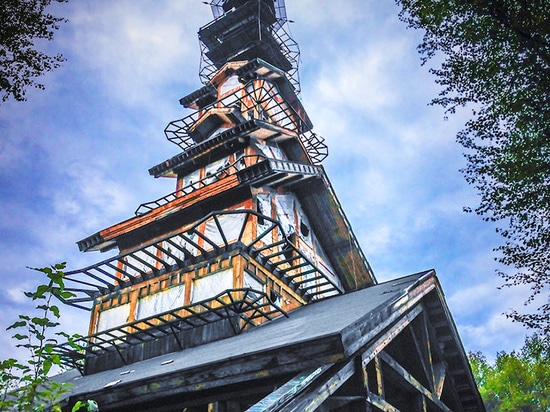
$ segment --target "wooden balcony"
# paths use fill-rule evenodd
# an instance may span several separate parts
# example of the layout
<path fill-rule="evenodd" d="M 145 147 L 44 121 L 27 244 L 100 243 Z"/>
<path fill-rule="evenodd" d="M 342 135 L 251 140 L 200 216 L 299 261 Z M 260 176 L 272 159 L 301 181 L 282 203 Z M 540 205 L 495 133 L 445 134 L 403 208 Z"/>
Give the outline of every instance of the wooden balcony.
<path fill-rule="evenodd" d="M 137 320 L 59 345 L 55 348 L 65 366 L 78 369 L 82 374 L 98 372 L 103 369 L 111 369 L 117 365 L 121 366 L 135 362 L 136 353 L 130 349 L 135 346 L 161 346 L 164 353 L 194 346 L 192 341 L 187 336 L 189 330 L 202 327 L 222 321 L 223 325 L 217 328 L 223 332 L 218 338 L 224 337 L 231 330 L 230 336 L 239 334 L 246 329 L 281 316 L 288 316 L 281 308 L 271 301 L 265 293 L 247 288 L 228 290 L 208 299 L 189 305 L 179 307 L 141 319 Z M 148 352 L 154 351 L 154 348 L 149 348 Z M 139 354 L 140 359 L 145 355 Z"/>
<path fill-rule="evenodd" d="M 187 269 L 204 262 L 215 261 L 218 257 L 228 253 L 245 255 L 255 260 L 291 288 L 306 301 L 320 300 L 344 291 L 336 275 L 328 272 L 317 265 L 293 244 L 292 240 L 286 237 L 280 222 L 251 210 L 214 211 L 198 222 L 178 233 L 167 235 L 129 251 L 82 269 L 66 272 L 65 279 L 69 290 L 75 293 L 76 297 L 68 299 L 64 303 L 77 307 L 89 310 L 95 298 L 117 291 L 176 270 Z M 256 232 L 257 218 L 262 218 L 264 230 L 250 239 L 250 235 Z M 209 235 L 206 234 L 205 226 L 210 227 Z M 225 218 L 231 218 L 231 223 Z"/>

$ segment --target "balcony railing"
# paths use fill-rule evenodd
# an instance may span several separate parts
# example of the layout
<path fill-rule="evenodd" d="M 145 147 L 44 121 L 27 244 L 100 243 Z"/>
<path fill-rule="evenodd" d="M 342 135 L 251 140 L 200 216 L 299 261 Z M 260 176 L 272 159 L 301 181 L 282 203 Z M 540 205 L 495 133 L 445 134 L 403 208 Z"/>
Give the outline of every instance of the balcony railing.
<path fill-rule="evenodd" d="M 275 6 L 276 21 L 269 29 L 270 33 L 285 59 L 291 64 L 291 68 L 287 71 L 287 75 L 295 90 L 295 94 L 299 94 L 301 89 L 299 75 L 299 68 L 300 52 L 298 44 L 294 40 L 289 33 L 287 26 L 288 21 L 284 2 L 278 1 Z M 207 55 L 209 49 L 205 43 L 199 39 L 201 50 L 201 59 L 199 71 L 199 76 L 204 84 L 208 84 L 219 69 Z M 222 19 L 224 19 L 224 13 L 218 0 L 212 2 L 215 19 L 199 30 L 202 30 L 216 24 Z"/>
<path fill-rule="evenodd" d="M 259 116 L 259 120 L 264 120 L 277 126 L 287 129 L 292 133 L 300 134 L 306 132 L 311 128 L 305 118 L 290 105 L 283 99 L 279 97 L 279 92 L 276 85 L 265 79 L 260 86 L 254 86 L 253 80 L 246 83 L 247 84 L 217 101 L 200 110 L 197 110 L 184 118 L 170 122 L 164 131 L 168 140 L 178 145 L 185 151 L 209 136 L 193 136 L 193 128 L 202 117 L 207 116 L 209 110 L 223 108 L 236 108 L 235 117 L 239 113 L 256 112 L 255 116 Z"/>
<path fill-rule="evenodd" d="M 124 350 L 129 347 L 141 344 L 168 336 L 173 337 L 180 350 L 184 348 L 180 342 L 181 332 L 225 319 L 239 318 L 239 322 L 230 321 L 234 334 L 239 334 L 246 328 L 283 315 L 288 317 L 285 311 L 271 301 L 263 291 L 259 291 L 248 288 L 227 290 L 211 298 L 140 319 L 59 345 L 55 349 L 57 353 L 61 355 L 61 361 L 66 366 L 78 369 L 82 374 L 84 370 L 84 363 L 86 359 L 103 355 L 115 351 L 125 365 L 129 362 L 124 355 Z"/>
<path fill-rule="evenodd" d="M 194 265 L 210 261 L 223 254 L 234 251 L 238 254 L 246 254 L 257 261 L 300 295 L 306 301 L 318 300 L 344 292 L 336 276 L 319 267 L 297 247 L 293 243 L 285 234 L 281 224 L 276 220 L 251 210 L 240 209 L 234 210 L 212 212 L 198 222 L 178 233 L 166 236 L 127 252 L 82 269 L 66 272 L 67 289 L 75 293 L 76 297 L 65 300 L 67 304 L 89 310 L 95 298 L 142 282 L 179 269 L 188 269 Z M 258 226 L 258 218 L 263 221 L 261 227 L 265 229 L 252 239 L 248 238 Z"/>
<path fill-rule="evenodd" d="M 240 170 L 258 162 L 264 161 L 266 157 L 262 155 L 251 155 L 247 156 L 242 156 L 233 163 L 218 171 L 213 175 L 207 176 L 197 181 L 187 185 L 178 190 L 153 201 L 143 203 L 136 209 L 135 214 L 137 216 L 142 215 L 148 212 L 175 200 L 183 196 L 191 193 L 200 188 L 207 186 L 224 177 L 236 174 Z"/>
<path fill-rule="evenodd" d="M 307 178 L 320 175 L 321 172 L 317 166 L 310 165 L 269 158 L 263 155 L 248 155 L 241 157 L 228 166 L 217 171 L 213 174 L 191 183 L 176 191 L 155 200 L 141 204 L 135 212 L 136 216 L 142 215 L 176 200 L 197 190 L 212 184 L 225 177 L 238 174 L 240 183 L 256 186 L 263 185 L 276 187 Z"/>

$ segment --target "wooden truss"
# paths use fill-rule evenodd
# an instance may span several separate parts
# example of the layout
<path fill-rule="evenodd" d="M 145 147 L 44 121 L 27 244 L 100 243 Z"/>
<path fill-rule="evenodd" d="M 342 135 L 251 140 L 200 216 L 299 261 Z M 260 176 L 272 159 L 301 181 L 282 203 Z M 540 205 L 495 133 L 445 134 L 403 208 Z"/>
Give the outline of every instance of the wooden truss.
<path fill-rule="evenodd" d="M 306 370 L 291 379 L 249 408 L 246 412 L 336 411 L 398 412 L 403 411 L 433 412 L 438 411 L 478 411 L 479 404 L 472 394 L 461 393 L 461 389 L 468 389 L 466 384 L 460 385 L 450 371 L 448 362 L 443 353 L 444 340 L 437 336 L 431 320 L 437 318 L 437 312 L 429 315 L 422 304 L 417 306 L 397 322 L 375 341 L 346 360 Z"/>

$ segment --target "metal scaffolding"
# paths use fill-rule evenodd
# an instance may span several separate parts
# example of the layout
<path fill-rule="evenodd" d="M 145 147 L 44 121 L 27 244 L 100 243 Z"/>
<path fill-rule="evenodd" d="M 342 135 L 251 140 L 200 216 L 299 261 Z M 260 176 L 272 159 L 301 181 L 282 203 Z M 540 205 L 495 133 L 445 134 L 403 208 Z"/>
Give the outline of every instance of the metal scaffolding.
<path fill-rule="evenodd" d="M 215 20 L 199 30 L 199 39 L 201 51 L 201 58 L 199 74 L 203 84 L 208 84 L 221 65 L 221 60 L 211 58 L 212 49 L 224 42 L 223 34 L 231 31 L 235 32 L 235 25 L 238 24 L 241 30 L 236 37 L 240 37 L 240 42 L 237 52 L 227 56 L 225 61 L 234 60 L 238 57 L 247 56 L 243 60 L 260 56 L 251 56 L 246 54 L 247 50 L 257 54 L 258 49 L 263 49 L 263 53 L 273 56 L 280 54 L 278 67 L 285 71 L 297 94 L 300 93 L 299 67 L 300 53 L 298 44 L 291 38 L 284 0 L 258 0 L 240 1 L 214 0 L 210 2 Z M 218 36 L 212 36 L 213 42 L 207 35 L 209 30 L 215 32 Z M 239 7 L 239 11 L 245 15 L 236 15 L 234 6 Z M 243 27 L 243 20 L 247 21 L 247 26 Z"/>

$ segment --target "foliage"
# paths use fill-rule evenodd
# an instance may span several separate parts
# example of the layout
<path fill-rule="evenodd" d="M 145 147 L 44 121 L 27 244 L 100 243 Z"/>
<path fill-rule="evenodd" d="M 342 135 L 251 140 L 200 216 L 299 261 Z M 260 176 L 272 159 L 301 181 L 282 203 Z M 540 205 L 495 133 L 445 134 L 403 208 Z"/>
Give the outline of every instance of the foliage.
<path fill-rule="evenodd" d="M 84 411 L 89 412 L 94 412 L 99 411 L 99 409 L 97 403 L 93 400 L 87 400 L 85 401 L 77 401 L 73 407 L 72 412 Z"/>
<path fill-rule="evenodd" d="M 550 343 L 548 339 L 535 334 L 527 338 L 523 347 L 517 354 L 514 350 L 510 353 L 499 352 L 494 364 L 490 364 L 480 352 L 469 354 L 470 362 L 483 399 L 488 411 L 511 412 L 521 411 L 528 412 L 546 412 L 550 410 Z"/>
<path fill-rule="evenodd" d="M 481 198 L 479 206 L 475 210 L 484 220 L 497 222 L 497 231 L 504 239 L 503 244 L 495 250 L 499 252 L 498 261 L 508 266 L 507 272 L 498 272 L 505 280 L 506 286 L 525 284 L 530 286 L 532 293 L 526 303 L 531 303 L 538 293 L 547 293 L 550 280 L 550 7 L 550 0 L 395 0 L 402 9 L 399 17 L 411 27 L 424 30 L 423 42 L 418 46 L 424 63 L 435 56 L 444 58 L 440 68 L 430 70 L 443 89 L 432 103 L 442 105 L 450 113 L 467 104 L 472 108 L 472 117 L 456 138 L 466 149 L 467 166 L 463 171 L 468 182 L 476 187 Z M 550 305 L 546 303 L 525 316 L 513 311 L 510 315 L 516 320 L 550 334 Z"/>
<path fill-rule="evenodd" d="M 63 56 L 59 54 L 52 56 L 38 50 L 35 43 L 38 39 L 52 40 L 54 33 L 59 27 L 59 23 L 67 21 L 66 19 L 53 16 L 45 10 L 52 0 L 3 0 L 0 9 L 0 65 L 0 92 L 2 96 L 2 101 L 6 101 L 11 97 L 19 101 L 24 101 L 27 88 L 32 86 L 44 90 L 44 85 L 35 81 L 36 78 L 53 69 L 59 67 L 64 60 Z M 60 3 L 68 0 L 53 0 Z"/>
<path fill-rule="evenodd" d="M 19 315 L 18 320 L 7 328 L 16 332 L 12 337 L 18 342 L 17 346 L 27 349 L 29 353 L 29 360 L 21 362 L 11 358 L 0 362 L 0 410 L 35 411 L 51 410 L 56 411 L 62 411 L 58 403 L 61 396 L 69 390 L 70 384 L 56 382 L 47 377 L 53 366 L 61 366 L 61 359 L 55 348 L 57 341 L 56 336 L 68 337 L 71 342 L 78 336 L 70 336 L 63 332 L 56 332 L 60 315 L 59 307 L 54 304 L 53 298 L 64 300 L 75 295 L 66 289 L 63 281 L 65 264 L 61 263 L 49 267 L 34 269 L 48 276 L 48 283 L 39 285 L 34 292 L 25 292 L 25 295 L 38 303 L 36 307 L 37 316 Z"/>

